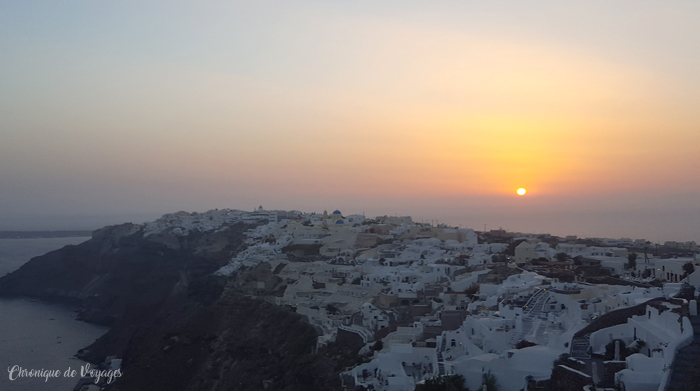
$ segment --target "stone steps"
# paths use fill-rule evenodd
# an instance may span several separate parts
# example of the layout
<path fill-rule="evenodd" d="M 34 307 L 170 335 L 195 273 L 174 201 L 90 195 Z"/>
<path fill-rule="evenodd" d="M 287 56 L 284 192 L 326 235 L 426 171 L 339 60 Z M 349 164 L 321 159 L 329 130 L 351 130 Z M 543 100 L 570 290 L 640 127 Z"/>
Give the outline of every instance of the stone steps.
<path fill-rule="evenodd" d="M 522 329 L 516 333 L 511 337 L 510 344 L 513 345 L 517 343 L 532 331 L 533 320 L 541 315 L 545 302 L 549 296 L 549 293 L 543 290 L 539 290 L 534 293 L 528 301 L 527 308 L 524 309 L 522 325 Z"/>

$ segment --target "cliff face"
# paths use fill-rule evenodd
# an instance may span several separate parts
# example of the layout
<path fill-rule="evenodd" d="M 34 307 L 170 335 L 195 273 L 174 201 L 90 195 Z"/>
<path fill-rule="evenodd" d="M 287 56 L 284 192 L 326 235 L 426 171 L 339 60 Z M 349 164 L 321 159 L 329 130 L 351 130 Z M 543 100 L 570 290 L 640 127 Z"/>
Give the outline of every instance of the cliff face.
<path fill-rule="evenodd" d="M 111 355 L 121 357 L 123 377 L 109 388 L 115 390 L 263 390 L 263 383 L 270 390 L 338 390 L 340 362 L 312 353 L 317 338 L 314 329 L 299 316 L 261 301 L 244 297 L 235 292 L 233 278 L 213 276 L 242 246 L 247 225 L 237 223 L 208 232 L 192 231 L 185 235 L 177 235 L 167 230 L 146 235 L 142 226 L 129 224 L 107 227 L 94 232 L 91 240 L 76 246 L 69 246 L 33 259 L 16 271 L 0 279 L 0 296 L 27 296 L 73 304 L 81 309 L 80 315 L 84 320 L 112 326 L 110 331 L 90 346 L 80 351 L 79 357 L 96 363 Z"/>
<path fill-rule="evenodd" d="M 117 350 L 124 361 L 123 375 L 111 390 L 204 390 L 208 391 L 239 390 L 263 390 L 265 383 L 270 390 L 336 390 L 340 388 L 338 373 L 340 369 L 336 361 L 313 353 L 317 333 L 297 315 L 261 301 L 240 296 L 227 288 L 221 298 L 210 306 L 204 307 L 191 302 L 174 299 L 156 311 L 146 308 L 130 313 L 121 324 L 83 352 L 83 358 L 101 357 Z"/>
<path fill-rule="evenodd" d="M 81 315 L 87 321 L 109 325 L 121 317 L 128 307 L 157 304 L 166 299 L 175 288 L 184 288 L 192 281 L 200 279 L 221 267 L 239 247 L 243 240 L 244 224 L 232 225 L 223 231 L 209 234 L 197 232 L 184 236 L 177 236 L 165 232 L 144 237 L 142 227 L 131 224 L 111 226 L 94 232 L 91 240 L 76 246 L 68 246 L 31 260 L 16 271 L 0 279 L 0 295 L 7 296 L 17 295 L 35 297 L 50 301 L 59 301 L 83 307 Z"/>

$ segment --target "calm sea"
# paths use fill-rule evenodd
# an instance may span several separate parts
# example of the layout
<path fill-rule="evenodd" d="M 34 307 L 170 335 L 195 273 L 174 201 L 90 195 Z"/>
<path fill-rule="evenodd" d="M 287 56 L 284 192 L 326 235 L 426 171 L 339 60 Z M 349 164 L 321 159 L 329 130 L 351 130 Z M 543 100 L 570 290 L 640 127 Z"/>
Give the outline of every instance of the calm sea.
<path fill-rule="evenodd" d="M 108 329 L 75 320 L 76 314 L 71 310 L 61 306 L 42 303 L 31 299 L 0 299 L 0 391 L 69 391 L 73 389 L 80 375 L 80 367 L 86 363 L 72 358 L 78 350 L 85 347 L 105 333 Z M 90 238 L 48 238 L 44 239 L 0 239 L 0 277 L 17 269 L 31 258 L 70 244 L 78 244 Z M 61 370 L 61 377 L 45 379 L 39 378 L 21 378 L 10 382 L 8 368 L 16 365 L 28 369 Z M 78 372 L 75 378 L 63 377 L 63 373 L 70 367 Z"/>

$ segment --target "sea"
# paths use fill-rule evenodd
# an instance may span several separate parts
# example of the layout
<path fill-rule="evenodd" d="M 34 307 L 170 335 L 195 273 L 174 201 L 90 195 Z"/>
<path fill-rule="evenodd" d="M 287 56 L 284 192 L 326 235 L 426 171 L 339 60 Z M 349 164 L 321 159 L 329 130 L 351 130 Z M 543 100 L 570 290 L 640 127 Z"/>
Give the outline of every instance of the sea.
<path fill-rule="evenodd" d="M 80 378 L 80 369 L 87 364 L 73 357 L 77 351 L 89 345 L 106 332 L 107 328 L 75 320 L 77 313 L 73 310 L 62 305 L 48 304 L 31 298 L 0 298 L 0 391 L 71 391 Z M 61 248 L 66 245 L 77 244 L 90 239 L 86 237 L 70 237 L 62 238 L 0 239 L 0 276 L 12 272 L 34 257 Z M 11 380 L 12 368 L 40 371 L 51 371 L 53 376 L 60 370 L 59 377 L 21 377 Z"/>

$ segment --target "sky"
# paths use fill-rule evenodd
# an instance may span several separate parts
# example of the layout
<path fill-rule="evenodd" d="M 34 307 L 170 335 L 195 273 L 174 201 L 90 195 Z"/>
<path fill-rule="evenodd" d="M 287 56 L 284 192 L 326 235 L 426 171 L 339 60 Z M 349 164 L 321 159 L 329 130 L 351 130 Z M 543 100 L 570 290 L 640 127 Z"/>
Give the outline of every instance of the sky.
<path fill-rule="evenodd" d="M 228 208 L 250 210 L 258 206 L 274 209 L 413 216 L 417 220 L 469 227 L 588 237 L 639 238 L 655 241 L 700 239 L 700 23 L 700 2 L 624 1 L 283 1 L 39 1 L 0 1 L 0 229 L 95 229 L 107 224 L 148 221 L 168 212 Z M 529 191 L 522 197 L 515 193 L 521 186 Z"/>

